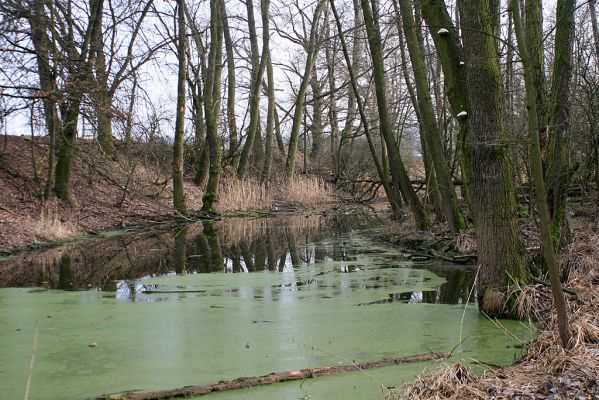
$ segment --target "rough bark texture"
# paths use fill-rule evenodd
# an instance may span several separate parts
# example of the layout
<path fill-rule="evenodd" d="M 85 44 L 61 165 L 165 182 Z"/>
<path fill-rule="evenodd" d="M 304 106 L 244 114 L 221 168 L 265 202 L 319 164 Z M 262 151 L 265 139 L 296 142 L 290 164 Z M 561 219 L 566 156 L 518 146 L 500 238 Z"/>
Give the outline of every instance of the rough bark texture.
<path fill-rule="evenodd" d="M 489 0 L 461 0 L 461 19 L 463 28 L 463 36 L 470 108 L 468 116 L 470 125 L 469 138 L 467 150 L 472 163 L 471 178 L 471 192 L 480 267 L 477 284 L 479 310 L 492 315 L 503 315 L 507 287 L 512 279 L 522 283 L 528 279 L 529 273 L 515 218 L 515 200 L 513 188 L 513 173 L 508 157 L 509 149 L 504 141 L 503 100 L 502 86 L 498 60 L 489 17 Z"/>

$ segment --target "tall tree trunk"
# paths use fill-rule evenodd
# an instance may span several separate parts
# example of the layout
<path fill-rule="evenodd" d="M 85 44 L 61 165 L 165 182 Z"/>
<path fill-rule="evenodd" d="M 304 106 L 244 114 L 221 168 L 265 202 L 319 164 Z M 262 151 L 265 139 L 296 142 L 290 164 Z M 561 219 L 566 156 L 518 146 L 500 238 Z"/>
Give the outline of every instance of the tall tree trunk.
<path fill-rule="evenodd" d="M 528 117 L 528 130 L 531 172 L 535 192 L 537 208 L 539 216 L 544 257 L 549 273 L 553 297 L 558 320 L 558 328 L 563 347 L 568 348 L 571 336 L 568 324 L 568 318 L 565 300 L 559 276 L 559 272 L 552 240 L 551 225 L 549 210 L 546 200 L 546 194 L 542 166 L 539 136 L 539 123 L 537 115 L 537 105 L 538 97 L 536 93 L 535 71 L 536 67 L 527 48 L 527 41 L 524 36 L 518 5 L 518 0 L 512 0 L 513 21 L 520 55 L 524 69 Z"/>
<path fill-rule="evenodd" d="M 591 19 L 592 32 L 593 36 L 595 51 L 595 59 L 596 65 L 599 65 L 599 28 L 597 20 L 596 0 L 589 0 L 589 8 Z"/>
<path fill-rule="evenodd" d="M 414 20 L 411 0 L 399 0 L 405 36 L 414 75 L 420 120 L 422 129 L 421 134 L 423 136 L 433 164 L 442 202 L 443 212 L 451 232 L 456 233 L 465 228 L 465 221 L 459 210 L 452 180 L 447 161 L 444 154 L 441 133 L 437 125 L 430 92 L 423 53 L 418 40 Z"/>
<path fill-rule="evenodd" d="M 566 200 L 566 193 L 571 174 L 566 142 L 570 126 L 570 83 L 572 72 L 572 51 L 574 35 L 574 16 L 575 0 L 558 0 L 557 5 L 555 46 L 550 100 L 549 107 L 549 123 L 547 161 L 545 180 L 547 187 L 547 199 L 552 220 L 554 245 L 560 246 L 570 242 L 570 230 L 565 216 Z"/>
<path fill-rule="evenodd" d="M 70 189 L 70 185 L 73 162 L 75 151 L 74 149 L 77 136 L 77 131 L 80 108 L 80 98 L 74 98 L 69 102 L 68 106 L 64 107 L 64 111 L 62 114 L 63 123 L 60 133 L 60 138 L 57 161 L 55 172 L 55 183 L 54 190 L 57 197 L 62 200 L 71 202 Z"/>
<path fill-rule="evenodd" d="M 361 4 L 373 66 L 373 79 L 375 84 L 378 114 L 380 122 L 380 130 L 387 145 L 391 174 L 394 186 L 399 187 L 404 198 L 410 207 L 417 226 L 421 229 L 427 229 L 430 225 L 428 214 L 422 205 L 413 188 L 400 155 L 398 146 L 394 136 L 389 117 L 386 93 L 385 75 L 382 51 L 382 41 L 378 24 L 378 15 L 374 14 L 368 0 L 361 0 Z"/>
<path fill-rule="evenodd" d="M 256 139 L 259 134 L 260 124 L 260 90 L 262 86 L 264 70 L 265 72 L 267 58 L 263 52 L 262 57 L 259 56 L 258 50 L 256 28 L 254 14 L 253 0 L 247 0 L 248 27 L 249 31 L 251 48 L 251 82 L 249 100 L 249 108 L 250 122 L 247 130 L 247 134 L 245 144 L 242 150 L 237 171 L 237 176 L 240 180 L 244 178 L 249 164 L 251 153 L 260 150 L 261 144 Z M 268 39 L 263 37 L 263 41 Z"/>
<path fill-rule="evenodd" d="M 265 152 L 262 170 L 261 182 L 264 184 L 267 183 L 270 177 L 270 170 L 272 161 L 274 128 L 275 122 L 275 99 L 274 78 L 270 51 L 269 34 L 270 36 L 269 28 L 270 14 L 269 12 L 270 0 L 261 0 L 261 8 L 263 31 L 263 49 L 262 56 L 266 61 L 267 87 L 267 97 L 268 101 L 267 106 L 267 118 L 265 140 Z"/>
<path fill-rule="evenodd" d="M 320 80 L 319 82 L 316 66 L 312 73 L 310 83 L 312 94 L 312 122 L 310 131 L 312 135 L 312 145 L 310 153 L 310 158 L 314 160 L 317 159 L 321 152 L 323 137 L 323 120 L 322 116 L 323 112 L 323 103 L 321 95 L 322 90 Z"/>
<path fill-rule="evenodd" d="M 178 0 L 177 9 L 178 39 L 177 42 L 178 64 L 178 74 L 176 112 L 175 131 L 174 135 L 172 175 L 173 179 L 173 204 L 176 212 L 182 215 L 187 215 L 187 208 L 185 203 L 184 180 L 184 155 L 185 113 L 185 90 L 187 69 L 186 52 L 186 29 L 185 25 L 184 0 Z"/>
<path fill-rule="evenodd" d="M 98 9 L 98 23 L 99 29 L 95 30 L 91 42 L 91 48 L 94 61 L 94 68 L 96 75 L 96 86 L 92 96 L 94 108 L 96 114 L 97 132 L 97 140 L 105 154 L 111 158 L 116 158 L 116 153 L 113 142 L 112 117 L 112 109 L 113 97 L 109 90 L 106 60 L 104 49 L 104 35 L 102 30 L 103 22 L 103 0 L 90 0 L 90 4 L 95 2 Z M 89 8 L 93 8 L 91 4 Z"/>
<path fill-rule="evenodd" d="M 336 91 L 335 76 L 335 69 L 336 61 L 335 57 L 336 43 L 332 36 L 329 24 L 325 24 L 326 33 L 326 37 L 329 44 L 325 49 L 325 55 L 327 70 L 327 75 L 329 90 L 329 105 L 328 116 L 331 130 L 330 135 L 330 145 L 331 165 L 334 176 L 338 176 L 339 168 L 339 162 L 337 149 L 338 145 L 338 135 L 339 129 Z"/>
<path fill-rule="evenodd" d="M 401 204 L 398 192 L 391 186 L 388 178 L 383 160 L 379 161 L 376 148 L 370 132 L 370 125 L 367 117 L 365 108 L 360 95 L 355 74 L 343 33 L 339 16 L 335 7 L 334 0 L 330 0 L 331 9 L 333 13 L 338 31 L 342 49 L 349 73 L 351 86 L 353 91 L 353 97 L 356 102 L 366 138 L 379 178 L 381 181 L 386 195 L 393 212 L 398 213 L 401 208 Z"/>
<path fill-rule="evenodd" d="M 31 35 L 32 41 L 35 51 L 40 87 L 44 94 L 43 101 L 43 105 L 46 127 L 50 141 L 48 151 L 48 170 L 46 182 L 43 193 L 44 200 L 48 200 L 54 187 L 55 157 L 56 142 L 59 131 L 60 122 L 58 118 L 56 99 L 57 101 L 58 90 L 50 62 L 51 58 L 51 44 L 47 32 L 49 24 L 48 15 L 44 7 L 49 5 L 49 0 L 33 2 L 33 7 L 31 11 L 29 22 L 31 29 Z"/>
<path fill-rule="evenodd" d="M 223 31 L 227 64 L 227 121 L 229 133 L 229 147 L 228 154 L 231 164 L 236 167 L 238 164 L 238 160 L 237 151 L 239 146 L 235 112 L 236 102 L 236 77 L 234 55 L 233 43 L 228 22 L 228 17 L 225 10 L 225 14 L 223 17 Z"/>
<path fill-rule="evenodd" d="M 543 40 L 543 10 L 541 0 L 525 0 L 525 38 L 527 42 L 530 62 L 530 66 L 533 72 L 536 95 L 535 105 L 536 105 L 539 124 L 539 129 L 545 129 L 548 122 L 547 117 L 546 80 Z"/>
<path fill-rule="evenodd" d="M 205 193 L 202 199 L 203 203 L 202 210 L 206 212 L 214 213 L 216 204 L 218 200 L 218 194 L 221 164 L 221 146 L 218 128 L 220 105 L 222 61 L 222 45 L 223 37 L 222 20 L 225 8 L 223 0 L 210 0 L 210 39 L 209 62 L 207 68 L 207 74 L 205 79 L 204 96 L 204 107 L 206 127 L 206 133 L 210 163 L 208 180 Z"/>
<path fill-rule="evenodd" d="M 460 161 L 460 170 L 464 187 L 463 195 L 471 207 L 470 182 L 471 178 L 469 174 L 472 167 L 467 148 L 469 129 L 469 123 L 468 118 L 464 118 L 462 113 L 467 113 L 470 108 L 467 88 L 464 52 L 456 29 L 446 7 L 444 0 L 420 0 L 422 14 L 427 24 L 435 45 L 443 71 L 445 90 L 453 116 L 457 119 L 459 126 L 457 141 L 457 156 Z M 443 28 L 449 33 L 444 34 Z"/>
<path fill-rule="evenodd" d="M 477 284 L 478 308 L 489 315 L 501 315 L 505 313 L 504 306 L 507 294 L 507 288 L 512 279 L 518 282 L 527 282 L 529 273 L 515 217 L 515 198 L 513 188 L 513 172 L 508 158 L 509 149 L 504 142 L 505 135 L 503 109 L 504 104 L 498 56 L 492 34 L 492 27 L 489 19 L 490 13 L 489 0 L 461 0 L 461 19 L 467 77 L 468 81 L 467 86 L 470 108 L 468 116 L 470 130 L 467 151 L 471 161 L 471 199 L 477 237 L 479 271 Z"/>
<path fill-rule="evenodd" d="M 313 15 L 308 44 L 307 49 L 307 54 L 306 63 L 299 90 L 296 96 L 293 120 L 290 136 L 288 153 L 286 163 L 286 179 L 289 183 L 295 174 L 295 160 L 296 156 L 300 130 L 305 106 L 305 97 L 307 89 L 314 66 L 317 50 L 317 37 L 320 15 L 326 3 L 326 0 L 319 0 Z"/>

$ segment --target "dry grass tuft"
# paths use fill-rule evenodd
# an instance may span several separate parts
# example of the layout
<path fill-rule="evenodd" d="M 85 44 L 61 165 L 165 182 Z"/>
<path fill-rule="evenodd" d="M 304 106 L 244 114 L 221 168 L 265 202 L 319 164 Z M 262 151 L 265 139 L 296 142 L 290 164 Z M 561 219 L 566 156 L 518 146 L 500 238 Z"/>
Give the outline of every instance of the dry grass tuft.
<path fill-rule="evenodd" d="M 32 231 L 35 237 L 45 241 L 53 241 L 62 240 L 67 238 L 76 236 L 80 233 L 77 227 L 77 222 L 60 218 L 57 212 L 49 211 L 42 211 L 38 218 L 27 221 L 32 224 Z"/>
<path fill-rule="evenodd" d="M 581 232 L 576 235 L 575 240 L 559 256 L 559 264 L 562 271 L 570 281 L 577 279 L 599 278 L 599 270 L 596 265 L 599 265 L 599 235 L 589 232 Z"/>
<path fill-rule="evenodd" d="M 458 393 L 462 399 L 468 392 L 474 398 L 486 398 L 485 394 L 472 385 L 475 379 L 470 373 L 465 366 L 459 363 L 443 366 L 432 374 L 423 377 L 419 377 L 416 381 L 405 387 L 405 390 L 401 397 L 407 399 L 427 399 L 434 400 L 441 399 L 458 398 Z"/>
<path fill-rule="evenodd" d="M 476 236 L 475 232 L 473 228 L 469 228 L 461 232 L 454 238 L 453 243 L 453 247 L 459 252 L 465 254 L 475 254 L 477 250 Z"/>
<path fill-rule="evenodd" d="M 265 186 L 249 179 L 241 181 L 233 177 L 226 180 L 223 185 L 218 205 L 219 210 L 224 212 L 233 211 L 241 211 L 265 209 L 270 208 L 272 204 L 272 198 Z"/>
<path fill-rule="evenodd" d="M 284 200 L 289 203 L 297 203 L 306 206 L 316 206 L 331 202 L 333 199 L 332 190 L 322 178 L 310 176 L 295 176 L 284 190 L 282 196 Z"/>

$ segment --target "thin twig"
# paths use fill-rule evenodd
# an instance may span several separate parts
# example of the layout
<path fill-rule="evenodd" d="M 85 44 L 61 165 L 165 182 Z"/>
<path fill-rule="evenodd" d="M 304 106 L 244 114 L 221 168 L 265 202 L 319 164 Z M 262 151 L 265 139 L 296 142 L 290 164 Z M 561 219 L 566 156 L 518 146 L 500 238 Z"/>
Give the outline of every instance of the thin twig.
<path fill-rule="evenodd" d="M 35 356 L 37 348 L 37 343 L 39 328 L 39 323 L 37 320 L 35 323 L 34 335 L 33 340 L 32 351 L 28 371 L 28 376 L 25 389 L 24 400 L 29 400 L 29 393 L 31 384 L 32 376 L 33 369 L 35 360 Z"/>

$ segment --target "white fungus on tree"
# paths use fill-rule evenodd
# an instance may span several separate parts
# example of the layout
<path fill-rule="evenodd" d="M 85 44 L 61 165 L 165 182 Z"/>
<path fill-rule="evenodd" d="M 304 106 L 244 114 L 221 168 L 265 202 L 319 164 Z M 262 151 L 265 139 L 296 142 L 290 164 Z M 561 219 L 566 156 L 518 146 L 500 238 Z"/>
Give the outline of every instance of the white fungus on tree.
<path fill-rule="evenodd" d="M 468 114 L 467 113 L 466 111 L 460 111 L 462 112 L 458 113 L 456 117 L 459 118 L 466 118 Z"/>
<path fill-rule="evenodd" d="M 449 35 L 449 31 L 445 28 L 441 28 L 437 33 L 442 36 L 446 36 Z"/>

